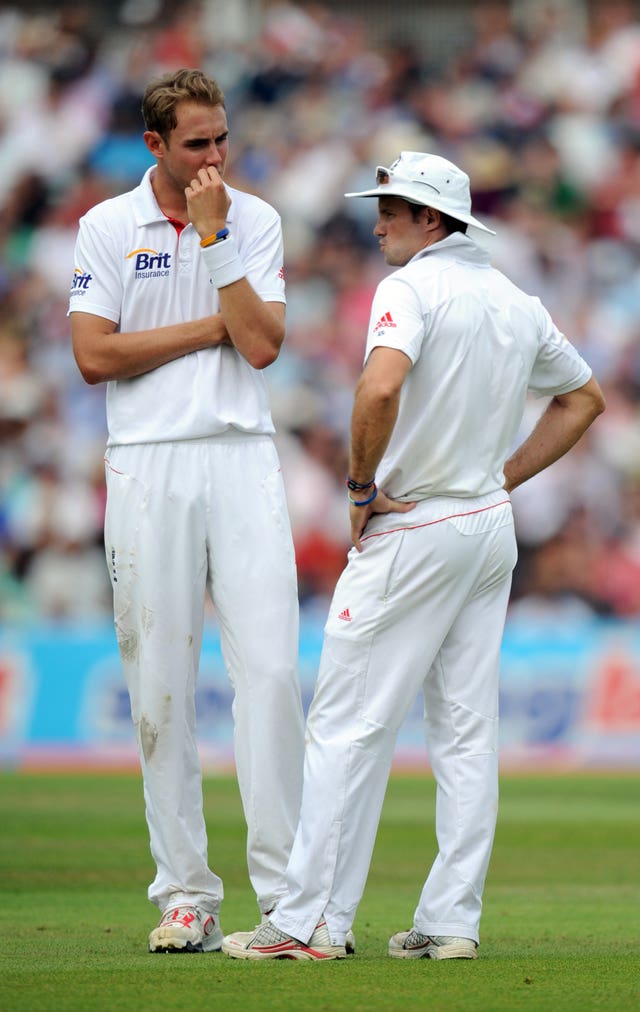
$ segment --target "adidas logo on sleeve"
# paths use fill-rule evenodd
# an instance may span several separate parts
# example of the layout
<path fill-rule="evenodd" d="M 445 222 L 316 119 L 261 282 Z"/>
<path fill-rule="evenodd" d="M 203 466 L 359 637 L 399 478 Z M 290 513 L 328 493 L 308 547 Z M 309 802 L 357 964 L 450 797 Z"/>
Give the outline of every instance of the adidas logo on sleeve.
<path fill-rule="evenodd" d="M 395 328 L 396 326 L 391 314 L 388 310 L 378 321 L 374 327 L 372 332 L 377 333 L 386 329 L 387 328 Z"/>

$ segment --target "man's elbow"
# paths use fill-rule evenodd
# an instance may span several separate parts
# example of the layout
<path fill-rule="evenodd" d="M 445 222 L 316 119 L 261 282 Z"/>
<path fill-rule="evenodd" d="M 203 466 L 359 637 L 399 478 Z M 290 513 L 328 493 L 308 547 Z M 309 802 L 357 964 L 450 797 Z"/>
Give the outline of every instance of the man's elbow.
<path fill-rule="evenodd" d="M 604 412 L 606 409 L 606 401 L 601 389 L 594 405 L 594 419 Z"/>
<path fill-rule="evenodd" d="M 270 366 L 277 360 L 285 337 L 284 329 L 268 337 L 263 333 L 258 336 L 247 350 L 244 357 L 253 368 L 257 370 L 262 370 Z"/>
<path fill-rule="evenodd" d="M 588 419 L 588 424 L 590 424 L 600 415 L 606 410 L 606 400 L 600 387 L 597 384 L 589 391 L 590 395 L 588 409 L 589 418 Z"/>
<path fill-rule="evenodd" d="M 280 348 L 260 348 L 255 350 L 247 356 L 247 360 L 252 367 L 257 370 L 262 370 L 273 364 L 278 357 Z"/>
<path fill-rule="evenodd" d="M 365 381 L 361 383 L 360 390 L 360 394 L 370 403 L 372 410 L 379 411 L 384 410 L 392 405 L 397 404 L 400 394 L 401 386 L 392 379 L 385 377 L 377 376 L 374 382 L 367 377 L 363 377 Z"/>
<path fill-rule="evenodd" d="M 559 404 L 566 407 L 575 412 L 576 418 L 581 419 L 584 429 L 588 428 L 598 416 L 606 410 L 606 402 L 601 388 L 593 376 L 584 386 L 564 396 L 557 398 Z"/>
<path fill-rule="evenodd" d="M 99 383 L 107 382 L 107 377 L 100 372 L 82 371 L 81 369 L 81 374 L 86 383 L 91 386 L 101 384 Z"/>
<path fill-rule="evenodd" d="M 96 385 L 104 381 L 109 377 L 105 377 L 104 370 L 100 368 L 98 363 L 90 356 L 79 354 L 76 351 L 75 356 L 76 363 L 83 379 L 89 385 Z"/>

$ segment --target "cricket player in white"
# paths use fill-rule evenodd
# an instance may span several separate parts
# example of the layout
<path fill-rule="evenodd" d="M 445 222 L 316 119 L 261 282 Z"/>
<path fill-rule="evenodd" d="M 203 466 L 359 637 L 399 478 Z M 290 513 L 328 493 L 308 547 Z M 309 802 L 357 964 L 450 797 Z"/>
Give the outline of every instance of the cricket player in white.
<path fill-rule="evenodd" d="M 436 831 L 439 848 L 415 910 L 412 928 L 392 935 L 388 954 L 402 958 L 476 958 L 483 889 L 492 847 L 498 802 L 498 692 L 499 656 L 516 550 L 509 492 L 567 452 L 604 408 L 602 393 L 587 364 L 558 330 L 538 300 L 523 293 L 489 264 L 489 255 L 466 234 L 467 226 L 486 229 L 471 213 L 469 177 L 456 166 L 439 156 L 405 151 L 390 168 L 379 167 L 375 189 L 346 196 L 379 198 L 375 232 L 387 264 L 398 269 L 380 283 L 373 302 L 363 373 L 356 392 L 352 418 L 349 493 L 353 547 L 330 606 L 314 700 L 309 713 L 302 810 L 287 874 L 288 891 L 269 920 L 253 932 L 227 936 L 221 948 L 235 958 L 339 959 L 364 888 L 398 729 L 418 692 L 423 692 L 427 747 L 437 787 Z M 551 398 L 534 431 L 510 457 L 529 391 Z"/>
<path fill-rule="evenodd" d="M 205 591 L 210 591 L 219 620 L 224 661 L 234 689 L 235 753 L 239 785 L 248 827 L 247 853 L 250 876 L 261 912 L 270 911 L 285 889 L 284 874 L 299 813 L 303 756 L 303 718 L 298 677 L 298 602 L 294 553 L 263 370 L 277 358 L 284 336 L 283 247 L 279 215 L 264 201 L 222 183 L 229 143 L 224 97 L 216 82 L 196 70 L 180 70 L 149 84 L 144 98 L 145 138 L 153 165 L 135 190 L 94 207 L 80 222 L 70 306 L 73 346 L 80 370 L 89 383 L 107 381 L 108 445 L 106 455 L 107 500 L 105 546 L 113 587 L 116 631 L 138 740 L 151 849 L 158 870 L 148 896 L 163 911 L 160 923 L 148 938 L 151 952 L 216 950 L 222 942 L 219 914 L 224 889 L 220 877 L 209 869 L 200 766 L 196 743 L 195 694 L 203 630 Z"/>

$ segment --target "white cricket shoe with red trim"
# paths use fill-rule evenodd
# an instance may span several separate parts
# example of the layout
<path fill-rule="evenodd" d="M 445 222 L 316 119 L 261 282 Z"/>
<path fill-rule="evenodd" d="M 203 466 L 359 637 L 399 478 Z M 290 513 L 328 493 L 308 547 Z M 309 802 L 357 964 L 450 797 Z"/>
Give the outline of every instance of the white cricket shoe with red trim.
<path fill-rule="evenodd" d="M 244 946 L 253 936 L 261 925 L 256 925 L 251 931 L 233 933 L 233 935 L 227 937 L 233 940 L 234 948 Z M 354 933 L 351 928 L 346 934 L 345 943 L 346 956 L 355 955 L 356 945 L 356 941 Z M 269 921 L 269 917 L 275 907 L 261 915 L 261 924 L 263 924 Z"/>
<path fill-rule="evenodd" d="M 162 953 L 219 951 L 224 937 L 217 915 L 210 914 L 193 905 L 180 905 L 165 910 L 159 923 L 149 936 L 149 951 Z"/>
<path fill-rule="evenodd" d="M 257 927 L 253 933 L 240 932 L 226 936 L 222 943 L 222 951 L 233 958 L 252 960 L 279 959 L 308 960 L 317 960 L 346 958 L 346 949 L 344 945 L 332 945 L 326 923 L 322 921 L 318 924 L 307 944 L 279 930 L 268 920 Z"/>

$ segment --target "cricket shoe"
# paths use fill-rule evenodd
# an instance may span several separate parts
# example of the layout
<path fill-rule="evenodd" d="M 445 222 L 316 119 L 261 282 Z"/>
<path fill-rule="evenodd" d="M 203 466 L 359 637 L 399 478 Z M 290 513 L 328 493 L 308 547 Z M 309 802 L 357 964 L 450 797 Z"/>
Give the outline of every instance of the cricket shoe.
<path fill-rule="evenodd" d="M 222 951 L 233 958 L 253 960 L 278 959 L 309 960 L 339 959 L 346 957 L 346 946 L 332 945 L 326 923 L 322 920 L 317 926 L 307 944 L 279 930 L 268 920 L 257 927 L 253 933 L 239 932 L 225 937 L 222 942 Z"/>
<path fill-rule="evenodd" d="M 397 958 L 417 959 L 421 958 L 440 959 L 477 959 L 477 944 L 472 940 L 467 938 L 452 936 L 427 936 L 414 929 L 410 931 L 400 932 L 392 936 L 389 942 L 388 952 L 390 956 Z"/>
<path fill-rule="evenodd" d="M 203 952 L 220 950 L 223 938 L 218 916 L 210 914 L 193 905 L 182 905 L 165 910 L 159 923 L 149 936 L 149 951 L 163 953 L 186 952 Z"/>
<path fill-rule="evenodd" d="M 346 955 L 354 955 L 356 950 L 356 942 L 353 930 L 349 929 L 346 935 L 345 942 Z M 246 942 L 253 936 L 258 926 L 253 931 L 245 932 L 238 932 L 233 935 L 234 939 L 239 941 L 244 938 Z M 268 911 L 261 914 L 261 923 L 266 923 L 275 909 L 275 906 Z"/>

